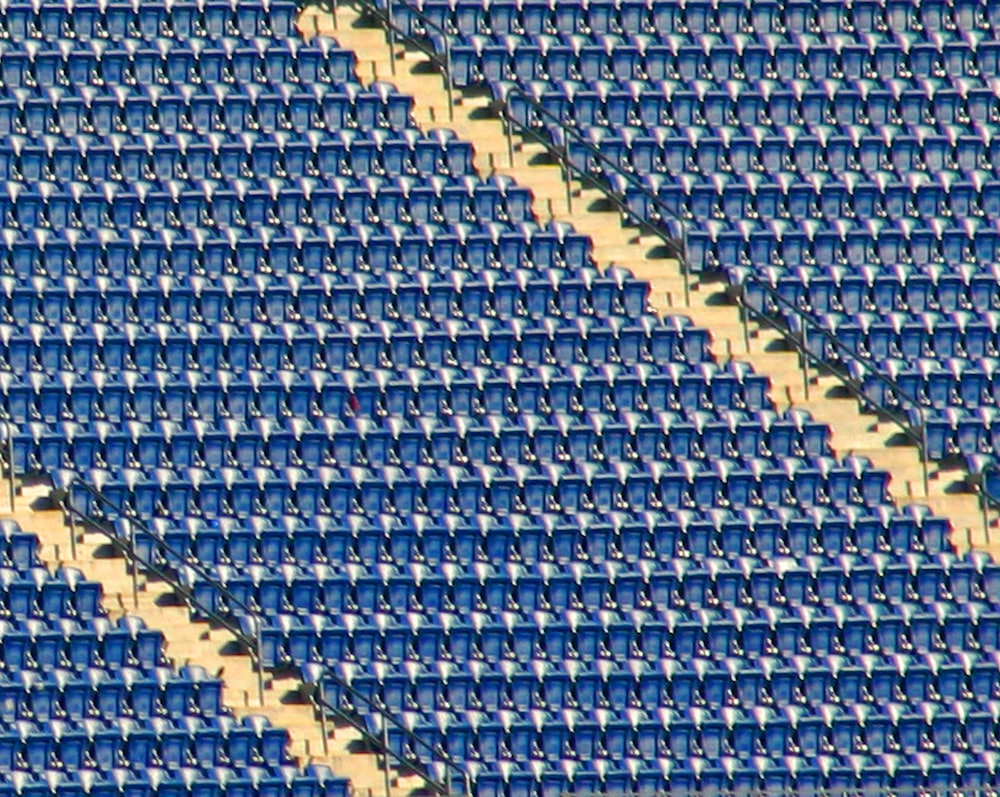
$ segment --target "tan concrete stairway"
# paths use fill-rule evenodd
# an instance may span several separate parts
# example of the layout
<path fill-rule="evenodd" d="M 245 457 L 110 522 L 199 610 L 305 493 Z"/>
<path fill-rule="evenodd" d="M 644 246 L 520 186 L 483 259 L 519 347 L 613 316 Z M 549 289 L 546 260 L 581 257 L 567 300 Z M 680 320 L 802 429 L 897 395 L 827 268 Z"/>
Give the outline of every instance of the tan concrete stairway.
<path fill-rule="evenodd" d="M 296 678 L 265 676 L 262 705 L 258 695 L 258 676 L 251 657 L 240 649 L 227 629 L 193 621 L 168 584 L 139 575 L 137 601 L 133 598 L 132 578 L 125 559 L 116 557 L 105 536 L 96 532 L 86 533 L 76 525 L 75 555 L 63 512 L 49 508 L 47 484 L 22 485 L 11 513 L 6 479 L 0 479 L 0 516 L 16 519 L 23 529 L 40 537 L 42 560 L 51 568 L 63 565 L 79 568 L 87 579 L 100 582 L 103 587 L 103 604 L 113 619 L 126 614 L 141 617 L 149 627 L 163 631 L 168 654 L 179 667 L 191 663 L 203 667 L 211 674 L 218 673 L 224 682 L 223 698 L 238 718 L 259 714 L 290 733 L 291 751 L 300 764 L 316 763 L 329 765 L 336 774 L 351 779 L 352 793 L 358 797 L 387 797 L 382 757 L 366 750 L 360 733 L 350 725 L 328 723 L 325 747 L 322 724 Z M 392 772 L 388 797 L 404 797 L 420 792 L 424 782 L 417 774 Z"/>
<path fill-rule="evenodd" d="M 861 411 L 836 377 L 809 372 L 808 390 L 798 355 L 788 350 L 778 332 L 751 325 L 747 341 L 738 308 L 727 299 L 721 282 L 696 281 L 691 285 L 690 306 L 685 306 L 683 277 L 678 262 L 665 256 L 659 238 L 641 235 L 623 225 L 621 216 L 597 189 L 585 189 L 574 181 L 569 201 L 561 167 L 551 161 L 542 145 L 515 138 L 511 149 L 502 121 L 490 110 L 490 97 L 482 91 L 454 92 L 452 109 L 443 78 L 424 53 L 398 43 L 391 55 L 386 32 L 348 5 L 338 5 L 334 12 L 324 7 L 307 5 L 299 19 L 304 36 L 329 35 L 358 54 L 358 71 L 361 81 L 385 80 L 415 98 L 415 119 L 422 129 L 449 128 L 475 145 L 479 173 L 509 175 L 534 192 L 536 213 L 543 222 L 552 219 L 570 223 L 593 239 L 595 259 L 599 267 L 620 265 L 651 284 L 651 305 L 661 314 L 682 314 L 712 331 L 716 358 L 747 361 L 772 380 L 772 397 L 781 409 L 792 404 L 831 426 L 833 446 L 838 455 L 854 454 L 867 457 L 893 475 L 892 492 L 899 504 L 924 504 L 953 521 L 953 541 L 960 549 L 972 545 L 1000 554 L 1000 531 L 985 526 L 978 498 L 964 487 L 965 471 L 943 469 L 932 463 L 926 492 L 918 448 L 901 443 L 902 434 L 893 422 Z"/>

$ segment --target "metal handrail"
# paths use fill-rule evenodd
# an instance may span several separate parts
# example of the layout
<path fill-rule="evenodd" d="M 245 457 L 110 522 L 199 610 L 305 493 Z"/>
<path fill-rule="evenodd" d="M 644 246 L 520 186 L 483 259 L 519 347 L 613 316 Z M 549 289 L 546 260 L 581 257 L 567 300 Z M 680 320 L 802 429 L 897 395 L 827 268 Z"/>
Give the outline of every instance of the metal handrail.
<path fill-rule="evenodd" d="M 686 255 L 686 238 L 689 220 L 677 214 L 632 174 L 624 172 L 595 145 L 574 128 L 568 126 L 517 85 L 508 83 L 504 88 L 504 99 L 512 94 L 524 99 L 531 107 L 533 113 L 561 129 L 566 143 L 561 148 L 549 138 L 538 135 L 538 131 L 516 120 L 508 113 L 506 100 L 498 109 L 504 124 L 508 142 L 508 157 L 513 166 L 513 150 L 512 135 L 514 127 L 523 138 L 528 137 L 545 147 L 550 156 L 562 164 L 567 185 L 567 205 L 572 208 L 572 180 L 574 175 L 584 184 L 594 186 L 620 211 L 641 228 L 652 233 L 676 256 L 681 265 L 685 306 L 690 306 L 690 267 Z M 409 0 L 387 0 L 385 10 L 374 0 L 353 0 L 356 6 L 382 23 L 392 37 L 397 36 L 425 54 L 444 74 L 449 101 L 449 116 L 453 118 L 453 83 L 451 67 L 451 41 L 454 35 L 437 24 Z M 577 147 L 582 148 L 592 160 L 599 162 L 606 173 L 612 173 L 643 193 L 645 199 L 656 207 L 661 218 L 668 218 L 680 224 L 682 239 L 680 243 L 660 227 L 632 210 L 621 195 L 603 181 L 573 163 L 570 151 Z M 444 59 L 426 40 L 410 35 L 394 22 L 393 6 L 402 7 L 417 18 L 423 28 L 439 33 L 445 42 L 446 50 Z"/>
<path fill-rule="evenodd" d="M 571 183 L 574 173 L 581 183 L 596 187 L 625 216 L 638 226 L 656 236 L 677 259 L 681 267 L 685 307 L 691 306 L 690 292 L 691 270 L 687 255 L 687 236 L 690 220 L 678 214 L 670 208 L 632 173 L 623 170 L 575 128 L 567 125 L 518 85 L 511 84 L 504 88 L 504 103 L 500 111 L 510 138 L 514 126 L 523 138 L 528 136 L 545 147 L 550 156 L 562 163 L 567 183 L 567 204 L 571 208 Z M 642 194 L 647 203 L 655 206 L 660 217 L 676 222 L 682 231 L 680 242 L 660 226 L 637 213 L 629 206 L 625 197 L 610 186 L 573 162 L 571 152 L 578 147 L 583 149 L 590 159 L 599 163 L 604 174 L 612 173 Z M 511 94 L 523 99 L 530 104 L 533 113 L 560 129 L 564 142 L 561 148 L 548 137 L 538 135 L 538 131 L 513 118 L 506 100 Z"/>
<path fill-rule="evenodd" d="M 130 540 L 135 536 L 134 529 L 153 542 L 156 549 L 177 559 L 186 561 L 185 567 L 194 571 L 202 579 L 221 592 L 227 591 L 225 585 L 214 577 L 209 570 L 196 560 L 192 560 L 176 549 L 172 547 L 150 528 L 141 518 L 129 514 L 109 499 L 94 486 L 79 479 L 75 479 L 67 486 L 67 502 L 80 517 L 93 518 L 80 510 L 72 502 L 72 491 L 81 490 L 121 517 L 129 524 Z M 250 616 L 260 613 L 233 594 L 231 603 L 237 606 Z M 121 536 L 105 528 L 103 522 L 100 526 L 102 533 L 113 534 L 120 540 Z M 146 560 L 139 560 L 142 565 L 147 566 Z"/>
<path fill-rule="evenodd" d="M 868 374 L 893 390 L 907 404 L 918 408 L 922 401 L 902 388 L 899 382 L 889 377 L 875 366 L 872 360 L 846 344 L 830 330 L 821 324 L 815 316 L 801 309 L 756 274 L 750 274 L 745 277 L 744 282 L 749 282 L 767 294 L 769 299 L 795 315 L 802 324 L 813 328 L 832 347 L 836 349 L 842 361 L 845 361 L 843 355 L 864 369 Z M 909 428 L 909 424 L 899 419 L 899 414 L 891 408 L 879 408 L 880 411 L 897 421 L 904 431 Z M 831 363 L 820 358 L 815 358 L 819 364 L 829 367 Z"/>
<path fill-rule="evenodd" d="M 635 213 L 620 194 L 605 183 L 574 164 L 570 155 L 572 147 L 582 147 L 592 161 L 598 163 L 605 174 L 611 173 L 642 194 L 647 203 L 655 207 L 661 218 L 668 218 L 679 223 L 686 239 L 689 220 L 678 215 L 671 209 L 633 173 L 623 170 L 578 130 L 564 122 L 518 85 L 507 82 L 503 88 L 500 112 L 505 124 L 512 161 L 511 129 L 516 126 L 522 137 L 529 135 L 562 163 L 566 172 L 568 201 L 571 193 L 569 184 L 573 172 L 584 182 L 598 187 L 610 201 L 642 228 L 649 230 L 674 252 L 677 248 L 676 241 L 660 227 Z M 450 92 L 453 81 L 450 68 L 450 42 L 454 35 L 437 24 L 409 0 L 388 0 L 385 12 L 374 0 L 354 0 L 357 5 L 380 21 L 387 28 L 424 52 L 445 74 L 445 82 Z M 900 384 L 875 368 L 869 360 L 847 346 L 818 322 L 753 274 L 746 278 L 770 297 L 775 303 L 786 308 L 799 318 L 803 330 L 811 327 L 834 349 L 843 354 L 916 408 L 920 408 L 920 402 L 907 394 Z M 753 314 L 757 321 L 777 330 L 789 344 L 799 351 L 803 361 L 806 395 L 809 389 L 808 360 L 814 360 L 818 366 L 829 368 L 831 364 L 808 350 L 808 340 L 800 342 L 788 326 L 779 324 L 747 303 L 744 292 L 737 296 L 745 325 L 747 312 Z M 401 6 L 418 19 L 422 27 L 440 33 L 448 48 L 446 61 L 442 62 L 433 46 L 418 37 L 411 36 L 396 26 L 392 13 L 393 4 Z M 558 128 L 565 143 L 561 149 L 548 136 L 538 136 L 537 131 L 517 120 L 508 112 L 510 95 L 523 99 L 534 114 L 550 126 Z M 880 411 L 892 420 L 921 452 L 925 493 L 929 482 L 926 425 L 922 422 L 919 432 L 890 407 L 879 407 Z M 678 254 L 684 281 L 685 305 L 690 306 L 690 270 L 685 239 Z M 848 377 L 832 369 L 845 386 L 860 400 L 867 400 L 860 388 Z"/>
<path fill-rule="evenodd" d="M 173 583 L 173 574 L 159 565 L 156 561 L 146 559 L 139 555 L 135 546 L 126 542 L 100 519 L 86 514 L 68 500 L 62 504 L 63 510 L 73 518 L 74 524 L 80 522 L 104 535 L 117 552 L 129 559 L 133 566 L 140 565 L 146 570 L 171 584 L 181 595 L 184 600 L 193 603 L 198 602 L 189 588 L 181 582 Z M 253 641 L 243 633 L 240 627 L 208 607 L 199 605 L 198 609 L 213 621 L 224 627 L 236 636 L 238 640 L 253 650 Z"/>
<path fill-rule="evenodd" d="M 191 560 L 171 547 L 139 518 L 128 514 L 93 486 L 75 477 L 66 484 L 63 508 L 71 518 L 75 517 L 102 533 L 111 543 L 113 547 L 131 561 L 133 600 L 134 606 L 138 609 L 138 564 L 166 581 L 191 605 L 195 605 L 204 614 L 230 631 L 251 653 L 255 664 L 260 702 L 263 703 L 263 683 L 264 679 L 261 637 L 263 622 L 260 613 L 234 595 L 204 567 L 199 562 Z M 185 566 L 217 591 L 222 597 L 254 619 L 255 639 L 245 634 L 240 626 L 212 609 L 201 604 L 195 596 L 194 590 L 175 577 L 168 567 L 155 559 L 147 560 L 139 555 L 137 544 L 139 535 L 152 543 L 154 551 L 161 553 L 161 562 L 169 561 L 168 555 L 179 561 L 185 561 Z M 128 525 L 128 541 L 106 525 L 103 519 L 84 512 L 73 501 L 73 490 L 81 490 L 100 504 L 122 517 Z M 75 531 L 71 525 L 71 536 L 75 548 Z"/>
<path fill-rule="evenodd" d="M 384 9 L 372 0 L 359 0 L 358 4 L 367 13 L 380 21 L 389 34 L 390 58 L 390 67 L 392 75 L 396 74 L 395 51 L 395 37 L 399 36 L 408 44 L 414 46 L 427 56 L 448 78 L 445 82 L 445 89 L 447 93 L 449 121 L 454 121 L 454 87 L 451 78 L 451 41 L 453 34 L 440 26 L 406 0 L 388 0 Z M 445 45 L 444 57 L 430 44 L 420 38 L 411 36 L 395 24 L 394 7 L 398 5 L 405 8 L 419 18 L 423 28 L 439 34 Z M 336 0 L 331 0 L 333 4 L 333 14 L 336 19 Z"/>
<path fill-rule="evenodd" d="M 626 217 L 661 240 L 670 252 L 675 252 L 681 266 L 685 307 L 691 307 L 690 289 L 691 271 L 687 255 L 687 238 L 690 220 L 680 217 L 663 203 L 658 196 L 633 173 L 623 170 L 575 128 L 563 122 L 517 84 L 505 82 L 497 111 L 504 123 L 510 166 L 514 163 L 513 131 L 516 126 L 521 137 L 541 144 L 552 158 L 562 164 L 566 185 L 567 208 L 572 212 L 572 182 L 574 174 L 582 184 L 594 186 Z M 740 307 L 746 345 L 749 351 L 748 313 L 758 322 L 777 331 L 790 347 L 798 351 L 803 370 L 805 395 L 808 400 L 810 383 L 809 362 L 829 370 L 860 403 L 871 403 L 860 385 L 828 361 L 814 354 L 808 346 L 809 327 L 822 337 L 827 345 L 891 389 L 893 394 L 909 403 L 914 413 L 919 413 L 921 423 L 915 429 L 909 416 L 903 417 L 891 407 L 876 407 L 877 411 L 892 421 L 919 450 L 924 494 L 929 495 L 929 452 L 926 410 L 895 381 L 875 367 L 869 359 L 852 350 L 815 319 L 787 300 L 769 285 L 752 275 L 748 279 L 770 297 L 774 303 L 787 309 L 799 319 L 805 337 L 801 341 L 787 323 L 783 324 L 748 304 L 744 291 L 734 295 Z M 443 72 L 449 105 L 449 118 L 454 118 L 451 42 L 455 35 L 444 29 L 408 0 L 387 0 L 384 11 L 375 0 L 353 0 L 357 7 L 381 22 L 388 32 L 392 70 L 395 74 L 395 39 L 397 35 L 423 53 Z M 573 163 L 570 149 L 575 147 L 581 147 L 592 161 L 600 165 L 604 174 L 611 174 L 642 194 L 647 204 L 655 207 L 660 216 L 679 223 L 682 237 L 680 245 L 658 225 L 637 214 L 628 206 L 626 198 L 602 180 Z M 425 39 L 407 34 L 394 23 L 393 4 L 404 8 L 418 19 L 423 29 L 438 32 L 445 43 L 445 59 Z M 537 130 L 515 119 L 509 111 L 510 94 L 523 99 L 536 117 L 559 131 L 565 145 L 560 148 L 551 136 L 539 135 Z M 1000 497 L 987 494 L 984 478 L 979 478 L 977 487 L 982 505 L 985 534 L 989 535 L 989 507 L 1000 507 Z M 967 468 L 967 480 L 973 481 L 971 470 Z"/>
<path fill-rule="evenodd" d="M 253 619 L 255 634 L 253 638 L 244 633 L 241 626 L 202 603 L 195 594 L 170 567 L 140 556 L 136 543 L 137 532 L 152 541 L 156 550 L 172 554 L 176 560 L 191 563 L 190 559 L 172 548 L 139 518 L 128 515 L 92 485 L 80 479 L 73 479 L 63 489 L 59 502 L 71 520 L 70 531 L 75 546 L 75 519 L 105 536 L 116 550 L 132 563 L 133 590 L 137 591 L 136 574 L 138 564 L 167 583 L 190 606 L 229 631 L 250 653 L 256 664 L 260 701 L 263 705 L 263 647 L 262 643 L 263 615 L 240 599 L 199 563 L 185 564 L 213 587 L 227 604 L 241 608 Z M 452 774 L 457 773 L 462 784 L 464 797 L 471 797 L 472 791 L 468 773 L 451 755 L 442 751 L 406 727 L 382 705 L 367 697 L 328 667 L 324 667 L 323 678 L 334 683 L 348 694 L 351 700 L 365 705 L 380 717 L 383 732 L 381 740 L 372 735 L 364 722 L 327 701 L 324 695 L 321 682 L 318 689 L 308 687 L 299 669 L 300 685 L 316 706 L 324 726 L 323 737 L 324 748 L 328 743 L 325 727 L 326 712 L 347 720 L 359 730 L 374 747 L 379 747 L 400 766 L 415 772 L 432 791 L 446 797 L 452 794 Z M 445 766 L 446 780 L 438 781 L 423 763 L 406 759 L 391 749 L 388 742 L 389 727 L 402 733 L 411 744 L 429 751 L 433 757 Z M 72 500 L 73 490 L 82 490 L 104 506 L 119 514 L 129 522 L 130 534 L 126 539 L 109 527 L 104 519 L 96 517 L 80 509 Z"/>
<path fill-rule="evenodd" d="M 747 314 L 753 315 L 755 320 L 779 332 L 787 343 L 798 351 L 803 367 L 804 390 L 808 399 L 810 380 L 809 360 L 818 368 L 828 369 L 860 402 L 872 403 L 863 390 L 863 386 L 835 367 L 830 362 L 809 347 L 810 331 L 824 340 L 824 345 L 836 350 L 842 362 L 852 362 L 891 390 L 918 411 L 923 421 L 916 430 L 909 422 L 909 416 L 896 412 L 893 408 L 878 406 L 876 410 L 893 422 L 900 430 L 919 450 L 921 459 L 924 495 L 929 491 L 929 461 L 926 417 L 920 401 L 902 388 L 900 384 L 879 370 L 871 360 L 846 344 L 810 314 L 804 311 L 779 293 L 775 288 L 755 275 L 745 277 L 743 289 L 735 293 L 735 298 L 740 305 L 745 337 L 748 341 Z M 746 300 L 746 286 L 748 282 L 767 295 L 770 300 L 795 316 L 801 325 L 802 335 L 797 337 L 787 324 L 780 323 L 770 315 L 757 309 Z"/>
<path fill-rule="evenodd" d="M 854 362 L 879 381 L 893 390 L 907 404 L 918 408 L 922 401 L 902 388 L 898 381 L 891 378 L 878 369 L 870 359 L 846 344 L 830 330 L 821 324 L 817 318 L 799 307 L 782 295 L 771 285 L 753 273 L 745 277 L 744 283 L 751 283 L 766 294 L 776 304 L 795 316 L 803 325 L 803 329 L 810 327 L 838 352 L 841 360 Z M 890 406 L 878 409 L 898 423 L 904 432 L 911 427 Z M 769 316 L 746 303 L 746 308 L 766 320 Z M 830 368 L 832 363 L 815 355 L 813 359 L 820 365 Z M 745 292 L 736 297 L 741 304 L 745 303 Z"/>

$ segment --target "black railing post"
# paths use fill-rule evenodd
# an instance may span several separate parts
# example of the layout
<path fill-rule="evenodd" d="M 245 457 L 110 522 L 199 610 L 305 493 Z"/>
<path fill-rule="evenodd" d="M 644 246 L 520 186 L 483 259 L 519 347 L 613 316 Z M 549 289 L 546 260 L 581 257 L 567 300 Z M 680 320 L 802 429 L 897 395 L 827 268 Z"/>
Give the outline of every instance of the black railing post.
<path fill-rule="evenodd" d="M 11 510 L 12 514 L 16 509 L 15 460 L 14 431 L 13 425 L 9 421 L 6 423 L 7 451 L 7 456 L 9 471 L 9 497 Z"/>
<path fill-rule="evenodd" d="M 984 541 L 988 546 L 991 542 L 989 510 L 989 498 L 986 490 L 985 481 L 986 473 L 983 474 L 984 481 L 980 487 L 980 493 L 981 509 L 983 521 L 984 537 Z"/>
<path fill-rule="evenodd" d="M 389 50 L 390 62 L 390 70 L 392 75 L 396 75 L 395 51 L 396 47 L 395 38 L 395 27 L 393 9 L 394 0 L 387 0 L 386 7 L 387 29 Z"/>
<path fill-rule="evenodd" d="M 738 304 L 743 335 L 743 340 L 746 354 L 749 354 L 751 350 L 750 342 L 749 323 L 748 316 L 749 312 L 746 306 L 746 294 L 744 290 L 741 299 L 738 300 Z"/>
<path fill-rule="evenodd" d="M 64 505 L 63 510 L 69 530 L 69 544 L 71 560 L 76 561 L 77 557 L 76 549 L 77 545 L 76 536 L 76 527 L 75 520 L 72 513 Z"/>
<path fill-rule="evenodd" d="M 320 680 L 317 686 L 317 690 L 319 698 L 317 707 L 320 721 L 324 755 L 329 755 L 329 745 L 326 710 L 324 694 L 324 689 L 322 680 Z"/>
<path fill-rule="evenodd" d="M 567 209 L 567 213 L 571 216 L 573 212 L 572 193 L 572 188 L 573 168 L 571 160 L 572 154 L 570 137 L 565 137 L 563 161 L 564 161 L 564 174 Z"/>
<path fill-rule="evenodd" d="M 69 545 L 71 558 L 74 562 L 77 557 L 76 525 L 74 513 L 71 508 L 73 483 L 71 482 L 67 487 L 61 502 L 61 507 L 63 511 L 65 520 L 69 530 Z"/>
<path fill-rule="evenodd" d="M 389 759 L 390 754 L 389 747 L 389 738 L 388 723 L 386 718 L 383 714 L 382 721 L 383 766 L 385 797 L 391 797 L 391 779 Z"/>
<path fill-rule="evenodd" d="M 454 122 L 454 97 L 453 90 L 452 69 L 451 36 L 445 36 L 445 66 L 444 75 L 448 106 L 449 120 Z"/>
<path fill-rule="evenodd" d="M 810 357 L 808 337 L 808 325 L 803 325 L 802 334 L 803 342 L 802 365 L 803 374 L 804 396 L 806 401 L 810 400 Z"/>
<path fill-rule="evenodd" d="M 254 617 L 257 666 L 256 668 L 259 706 L 263 707 L 265 703 L 264 696 L 264 685 L 265 681 L 264 670 L 263 639 L 263 616 L 259 614 Z"/>
<path fill-rule="evenodd" d="M 501 114 L 504 123 L 507 145 L 509 166 L 513 169 L 514 165 L 513 124 L 510 115 L 510 109 L 508 104 L 503 110 Z"/>
<path fill-rule="evenodd" d="M 690 308 L 691 306 L 690 266 L 687 255 L 688 249 L 688 225 L 686 221 L 682 221 L 680 226 L 681 232 L 681 245 L 680 262 L 682 275 L 685 307 Z"/>
<path fill-rule="evenodd" d="M 129 559 L 131 566 L 131 578 L 134 609 L 139 609 L 138 592 L 138 561 L 136 555 L 136 539 L 135 522 L 131 519 L 127 520 L 129 531 L 129 542 L 130 548 L 129 555 Z"/>
<path fill-rule="evenodd" d="M 921 425 L 921 454 L 923 485 L 924 496 L 929 497 L 929 456 L 928 433 L 928 416 L 925 409 L 920 409 Z"/>

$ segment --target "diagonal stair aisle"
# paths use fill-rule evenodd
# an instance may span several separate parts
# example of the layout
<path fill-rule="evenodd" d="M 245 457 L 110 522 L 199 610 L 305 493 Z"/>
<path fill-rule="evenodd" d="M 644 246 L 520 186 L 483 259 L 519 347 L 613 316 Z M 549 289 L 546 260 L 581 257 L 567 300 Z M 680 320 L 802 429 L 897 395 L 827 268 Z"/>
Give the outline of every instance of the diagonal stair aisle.
<path fill-rule="evenodd" d="M 803 370 L 797 353 L 789 350 L 778 332 L 752 323 L 746 336 L 738 308 L 727 299 L 722 282 L 692 281 L 689 306 L 685 306 L 683 277 L 678 261 L 664 255 L 659 238 L 641 235 L 621 224 L 621 215 L 597 189 L 586 189 L 574 181 L 569 202 L 562 167 L 552 162 L 542 144 L 515 139 L 511 148 L 501 120 L 491 110 L 492 97 L 485 91 L 454 91 L 452 109 L 442 76 L 424 53 L 397 43 L 391 56 L 388 33 L 353 6 L 307 6 L 300 15 L 299 26 L 303 36 L 327 35 L 358 54 L 358 76 L 363 82 L 386 81 L 415 98 L 414 114 L 421 129 L 450 128 L 461 138 L 474 142 L 480 174 L 505 174 L 533 191 L 538 218 L 569 223 L 593 239 L 594 256 L 599 268 L 617 264 L 651 284 L 651 301 L 657 313 L 688 315 L 696 324 L 711 330 L 716 358 L 751 362 L 757 371 L 770 377 L 775 404 L 808 410 L 814 418 L 832 427 L 831 443 L 839 457 L 851 454 L 868 457 L 875 465 L 892 473 L 893 496 L 900 505 L 924 504 L 953 522 L 953 544 L 961 550 L 972 546 L 1000 556 L 1000 532 L 995 521 L 985 524 L 978 496 L 967 489 L 965 471 L 929 464 L 928 490 L 924 490 L 924 470 L 917 447 L 905 444 L 901 430 L 891 421 L 863 411 L 836 376 Z"/>
<path fill-rule="evenodd" d="M 382 757 L 365 748 L 360 732 L 352 726 L 328 724 L 325 751 L 322 725 L 308 699 L 301 694 L 300 682 L 296 677 L 265 675 L 262 705 L 258 695 L 258 676 L 251 656 L 238 647 L 228 630 L 193 620 L 168 583 L 139 576 L 137 601 L 133 599 L 131 574 L 125 559 L 115 555 L 104 534 L 76 527 L 75 557 L 72 552 L 71 533 L 62 510 L 51 508 L 48 483 L 39 482 L 21 486 L 11 512 L 7 479 L 0 479 L 0 516 L 16 520 L 23 530 L 38 535 L 42 560 L 50 568 L 66 565 L 79 569 L 88 580 L 99 581 L 103 587 L 103 604 L 112 619 L 133 614 L 164 633 L 168 653 L 178 665 L 196 664 L 224 679 L 223 699 L 237 717 L 265 715 L 273 725 L 287 729 L 290 737 L 290 751 L 300 765 L 315 763 L 329 765 L 336 775 L 350 778 L 355 797 L 387 797 Z M 393 773 L 388 797 L 405 797 L 422 791 L 423 781 L 418 775 Z"/>

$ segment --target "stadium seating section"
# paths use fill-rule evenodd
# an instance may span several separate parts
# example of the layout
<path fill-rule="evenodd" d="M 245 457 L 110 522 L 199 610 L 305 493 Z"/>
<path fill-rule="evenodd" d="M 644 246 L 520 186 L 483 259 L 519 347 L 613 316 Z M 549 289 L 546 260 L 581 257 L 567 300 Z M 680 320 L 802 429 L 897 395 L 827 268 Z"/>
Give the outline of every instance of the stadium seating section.
<path fill-rule="evenodd" d="M 10 2 L 0 8 L 2 239 L 0 243 L 0 405 L 15 434 L 16 469 L 94 485 L 116 510 L 73 493 L 82 511 L 107 514 L 124 536 L 141 521 L 178 552 L 167 559 L 207 607 L 252 625 L 263 616 L 267 666 L 298 668 L 344 708 L 374 724 L 381 704 L 436 748 L 432 753 L 393 731 L 392 749 L 440 774 L 446 756 L 460 763 L 480 797 L 725 788 L 941 788 L 996 784 L 1000 748 L 1000 568 L 984 556 L 952 553 L 947 520 L 891 503 L 887 475 L 860 457 L 835 458 L 826 426 L 770 402 L 767 379 L 741 363 L 715 361 L 705 329 L 648 312 L 647 286 L 620 269 L 597 270 L 588 240 L 566 225 L 538 223 L 527 190 L 504 178 L 476 175 L 470 143 L 413 125 L 410 99 L 382 83 L 359 85 L 352 55 L 329 40 L 297 38 L 293 2 Z M 471 83 L 519 80 L 691 218 L 691 259 L 701 268 L 761 274 L 878 357 L 914 360 L 948 406 L 989 440 L 995 282 L 985 265 L 995 252 L 991 24 L 982 5 L 834 3 L 499 2 L 424 5 L 455 29 L 454 57 Z M 5 670 L 19 669 L 10 639 L 52 639 L 61 654 L 32 641 L 32 694 L 86 684 L 78 705 L 7 716 L 0 738 L 0 784 L 76 782 L 67 739 L 101 740 L 94 761 L 131 761 L 130 775 L 92 775 L 117 793 L 136 779 L 162 790 L 176 771 L 185 789 L 229 793 L 247 780 L 309 797 L 343 786 L 321 774 L 293 777 L 264 730 L 215 719 L 216 681 L 161 673 L 156 636 L 129 657 L 73 629 L 104 626 L 91 607 L 62 620 L 83 585 L 32 576 L 32 608 L 53 589 L 52 631 L 21 623 L 12 579 Z M 43 717 L 51 729 L 35 762 L 59 755 L 58 774 L 5 757 L 4 734 L 28 734 Z M 959 373 L 983 385 L 968 401 L 934 379 Z M 143 634 L 130 626 L 103 633 L 132 651 Z M 155 711 L 134 696 L 150 677 L 160 700 Z M 223 591 L 184 566 L 195 559 L 211 568 Z M 962 368 L 943 358 L 978 357 Z"/>

